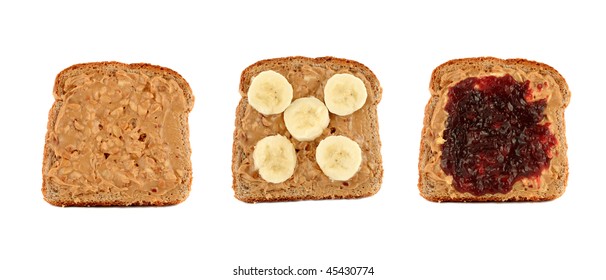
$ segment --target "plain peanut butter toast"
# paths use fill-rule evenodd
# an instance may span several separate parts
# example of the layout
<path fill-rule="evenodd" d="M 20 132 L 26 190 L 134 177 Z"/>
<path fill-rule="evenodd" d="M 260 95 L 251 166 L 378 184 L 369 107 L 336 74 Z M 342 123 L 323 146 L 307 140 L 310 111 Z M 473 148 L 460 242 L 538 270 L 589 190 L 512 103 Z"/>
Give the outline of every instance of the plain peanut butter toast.
<path fill-rule="evenodd" d="M 146 64 L 125 64 L 117 62 L 98 62 L 73 65 L 57 75 L 53 93 L 55 101 L 50 111 L 44 151 L 42 192 L 45 200 L 51 204 L 59 206 L 156 206 L 178 204 L 188 197 L 192 180 L 191 153 L 189 139 L 188 115 L 194 105 L 194 97 L 188 83 L 177 73 L 167 68 Z"/>

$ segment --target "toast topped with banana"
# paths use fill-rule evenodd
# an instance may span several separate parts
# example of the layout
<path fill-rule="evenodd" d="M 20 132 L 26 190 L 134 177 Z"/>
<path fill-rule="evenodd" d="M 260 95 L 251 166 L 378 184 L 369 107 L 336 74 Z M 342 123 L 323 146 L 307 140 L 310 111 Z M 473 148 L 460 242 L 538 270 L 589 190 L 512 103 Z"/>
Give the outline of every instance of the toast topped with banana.
<path fill-rule="evenodd" d="M 422 196 L 431 201 L 541 201 L 554 199 L 564 194 L 568 175 L 567 146 L 565 132 L 564 111 L 570 100 L 570 92 L 566 81 L 554 68 L 542 63 L 521 59 L 501 59 L 488 57 L 451 60 L 437 67 L 433 72 L 430 84 L 431 97 L 426 107 L 419 159 L 419 189 Z"/>
<path fill-rule="evenodd" d="M 366 197 L 375 194 L 380 188 L 383 172 L 377 113 L 377 106 L 381 99 L 382 91 L 378 79 L 366 66 L 354 61 L 330 57 L 311 58 L 303 57 L 286 57 L 260 61 L 246 68 L 242 73 L 239 90 L 242 97 L 237 108 L 234 134 L 232 168 L 235 197 L 246 202 L 257 202 L 354 198 Z"/>

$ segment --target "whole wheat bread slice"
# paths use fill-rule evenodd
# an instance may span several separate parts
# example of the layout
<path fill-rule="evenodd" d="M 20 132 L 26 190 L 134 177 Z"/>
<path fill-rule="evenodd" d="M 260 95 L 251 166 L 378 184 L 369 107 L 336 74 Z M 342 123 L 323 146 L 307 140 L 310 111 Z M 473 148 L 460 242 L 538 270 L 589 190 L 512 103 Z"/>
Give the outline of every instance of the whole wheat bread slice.
<path fill-rule="evenodd" d="M 380 150 L 381 146 L 377 114 L 377 106 L 381 100 L 382 90 L 378 80 L 369 68 L 355 61 L 330 57 L 310 58 L 298 56 L 270 59 L 257 62 L 246 68 L 242 73 L 239 87 L 242 98 L 237 106 L 236 113 L 232 160 L 233 188 L 237 199 L 247 202 L 256 202 L 329 199 L 346 198 L 359 198 L 373 195 L 379 190 L 382 180 L 383 170 Z M 361 78 L 365 83 L 368 93 L 368 97 L 364 106 L 359 110 L 348 116 L 340 117 L 331 113 L 329 125 L 318 138 L 312 141 L 299 142 L 288 133 L 283 120 L 283 113 L 265 117 L 248 104 L 247 92 L 253 77 L 264 70 L 272 70 L 284 75 L 294 88 L 293 100 L 303 97 L 313 96 L 324 102 L 323 89 L 327 80 L 335 73 L 349 73 Z M 257 141 L 266 136 L 277 134 L 285 135 L 294 145 L 298 156 L 294 175 L 283 183 L 275 184 L 264 181 L 253 167 L 252 152 Z M 315 160 L 315 150 L 319 142 L 329 135 L 344 135 L 359 143 L 362 150 L 362 168 L 350 180 L 342 182 L 329 180 L 321 171 Z"/>
<path fill-rule="evenodd" d="M 419 165 L 419 179 L 418 186 L 421 196 L 429 200 L 438 202 L 447 201 L 541 201 L 555 199 L 563 194 L 566 187 L 568 174 L 567 145 L 565 133 L 564 111 L 570 100 L 570 92 L 566 81 L 554 68 L 542 63 L 521 59 L 509 59 L 505 60 L 491 57 L 480 57 L 451 60 L 437 67 L 432 74 L 430 84 L 431 97 L 425 109 L 424 123 L 420 148 Z M 515 183 L 512 190 L 507 193 L 486 194 L 477 196 L 469 193 L 462 193 L 455 190 L 452 184 L 452 177 L 448 178 L 440 166 L 441 155 L 440 134 L 446 120 L 447 115 L 444 110 L 447 99 L 448 90 L 462 80 L 470 77 L 501 76 L 509 74 L 518 82 L 530 80 L 531 89 L 541 95 L 536 97 L 536 100 L 546 98 L 547 102 L 545 113 L 554 116 L 549 127 L 557 140 L 556 146 L 552 149 L 554 156 L 551 160 L 549 167 L 542 171 L 539 183 L 533 185 L 532 180 L 522 180 Z M 536 87 L 541 87 L 539 91 Z"/>
<path fill-rule="evenodd" d="M 55 101 L 49 113 L 48 128 L 44 150 L 42 191 L 45 201 L 58 206 L 121 206 L 170 205 L 180 203 L 188 197 L 192 180 L 189 136 L 188 115 L 195 103 L 189 84 L 176 72 L 167 68 L 146 64 L 127 64 L 116 62 L 97 62 L 73 65 L 57 74 L 53 92 Z"/>

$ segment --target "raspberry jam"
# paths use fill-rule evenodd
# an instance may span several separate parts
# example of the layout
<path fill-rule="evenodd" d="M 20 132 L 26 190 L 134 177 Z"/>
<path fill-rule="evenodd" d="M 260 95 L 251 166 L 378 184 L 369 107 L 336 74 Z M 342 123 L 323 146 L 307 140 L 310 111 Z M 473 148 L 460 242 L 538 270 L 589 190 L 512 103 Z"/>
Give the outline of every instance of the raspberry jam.
<path fill-rule="evenodd" d="M 446 141 L 442 146 L 442 155 L 441 166 L 445 173 L 452 176 L 455 189 L 460 192 L 468 192 L 477 196 L 486 194 L 505 193 L 511 191 L 513 184 L 522 178 L 537 179 L 543 169 L 547 168 L 553 155 L 551 151 L 558 141 L 548 127 L 550 123 L 543 123 L 546 100 L 527 101 L 531 98 L 530 82 L 517 82 L 510 74 L 502 77 L 489 76 L 465 79 L 449 89 L 447 103 L 445 107 L 448 116 L 443 137 Z"/>

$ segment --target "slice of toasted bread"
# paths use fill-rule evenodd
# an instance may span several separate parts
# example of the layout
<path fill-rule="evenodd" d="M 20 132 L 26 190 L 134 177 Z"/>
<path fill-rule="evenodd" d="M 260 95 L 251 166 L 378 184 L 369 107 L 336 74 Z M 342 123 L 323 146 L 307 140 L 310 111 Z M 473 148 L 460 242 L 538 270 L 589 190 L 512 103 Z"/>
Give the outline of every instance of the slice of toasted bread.
<path fill-rule="evenodd" d="M 312 58 L 302 57 L 286 57 L 260 61 L 246 68 L 242 73 L 239 87 L 242 98 L 237 108 L 234 134 L 232 168 L 235 197 L 246 202 L 310 200 L 365 197 L 375 194 L 380 188 L 383 172 L 377 113 L 377 106 L 381 99 L 382 91 L 378 80 L 368 67 L 354 61 L 329 57 Z M 323 89 L 328 79 L 333 75 L 339 73 L 346 73 L 354 75 L 363 81 L 368 93 L 366 101 L 362 108 L 347 116 L 340 116 L 330 113 L 330 122 L 319 137 L 311 141 L 299 141 L 291 136 L 284 124 L 283 113 L 266 116 L 260 113 L 249 104 L 247 93 L 252 80 L 256 75 L 267 70 L 272 70 L 284 76 L 293 87 L 293 101 L 299 98 L 312 96 L 324 102 Z M 256 143 L 264 137 L 277 134 L 285 136 L 292 142 L 296 151 L 296 165 L 293 176 L 281 183 L 270 183 L 261 178 L 253 162 L 253 151 Z M 320 141 L 331 135 L 342 135 L 350 138 L 359 144 L 362 151 L 362 161 L 360 169 L 353 177 L 345 181 L 332 180 L 322 172 L 315 159 L 316 149 Z"/>
<path fill-rule="evenodd" d="M 50 111 L 44 151 L 42 192 L 45 200 L 51 204 L 59 206 L 91 206 L 170 205 L 180 203 L 188 197 L 192 180 L 191 153 L 189 138 L 188 115 L 194 105 L 194 97 L 188 84 L 178 73 L 167 68 L 146 64 L 125 64 L 117 62 L 99 62 L 73 65 L 57 74 L 53 93 L 55 101 Z"/>
<path fill-rule="evenodd" d="M 419 180 L 418 185 L 421 195 L 428 200 L 437 202 L 446 201 L 541 201 L 554 199 L 562 195 L 566 188 L 568 173 L 567 148 L 565 133 L 564 110 L 570 101 L 570 92 L 565 80 L 554 68 L 541 63 L 520 59 L 509 59 L 505 60 L 489 57 L 481 57 L 451 60 L 437 67 L 433 72 L 430 83 L 430 89 L 431 97 L 426 107 L 420 148 L 419 165 Z M 479 193 L 463 192 L 455 189 L 453 176 L 447 175 L 442 166 L 442 150 L 446 136 L 444 135 L 449 116 L 444 108 L 449 100 L 448 94 L 451 89 L 465 79 L 491 76 L 502 77 L 509 74 L 518 83 L 529 81 L 529 101 L 546 100 L 542 123 L 547 123 L 549 129 L 556 139 L 556 143 L 547 154 L 552 156 L 547 167 L 539 170 L 540 174 L 530 178 L 518 178 L 513 184 L 511 190 L 503 192 Z M 505 163 L 509 159 L 505 156 Z"/>

